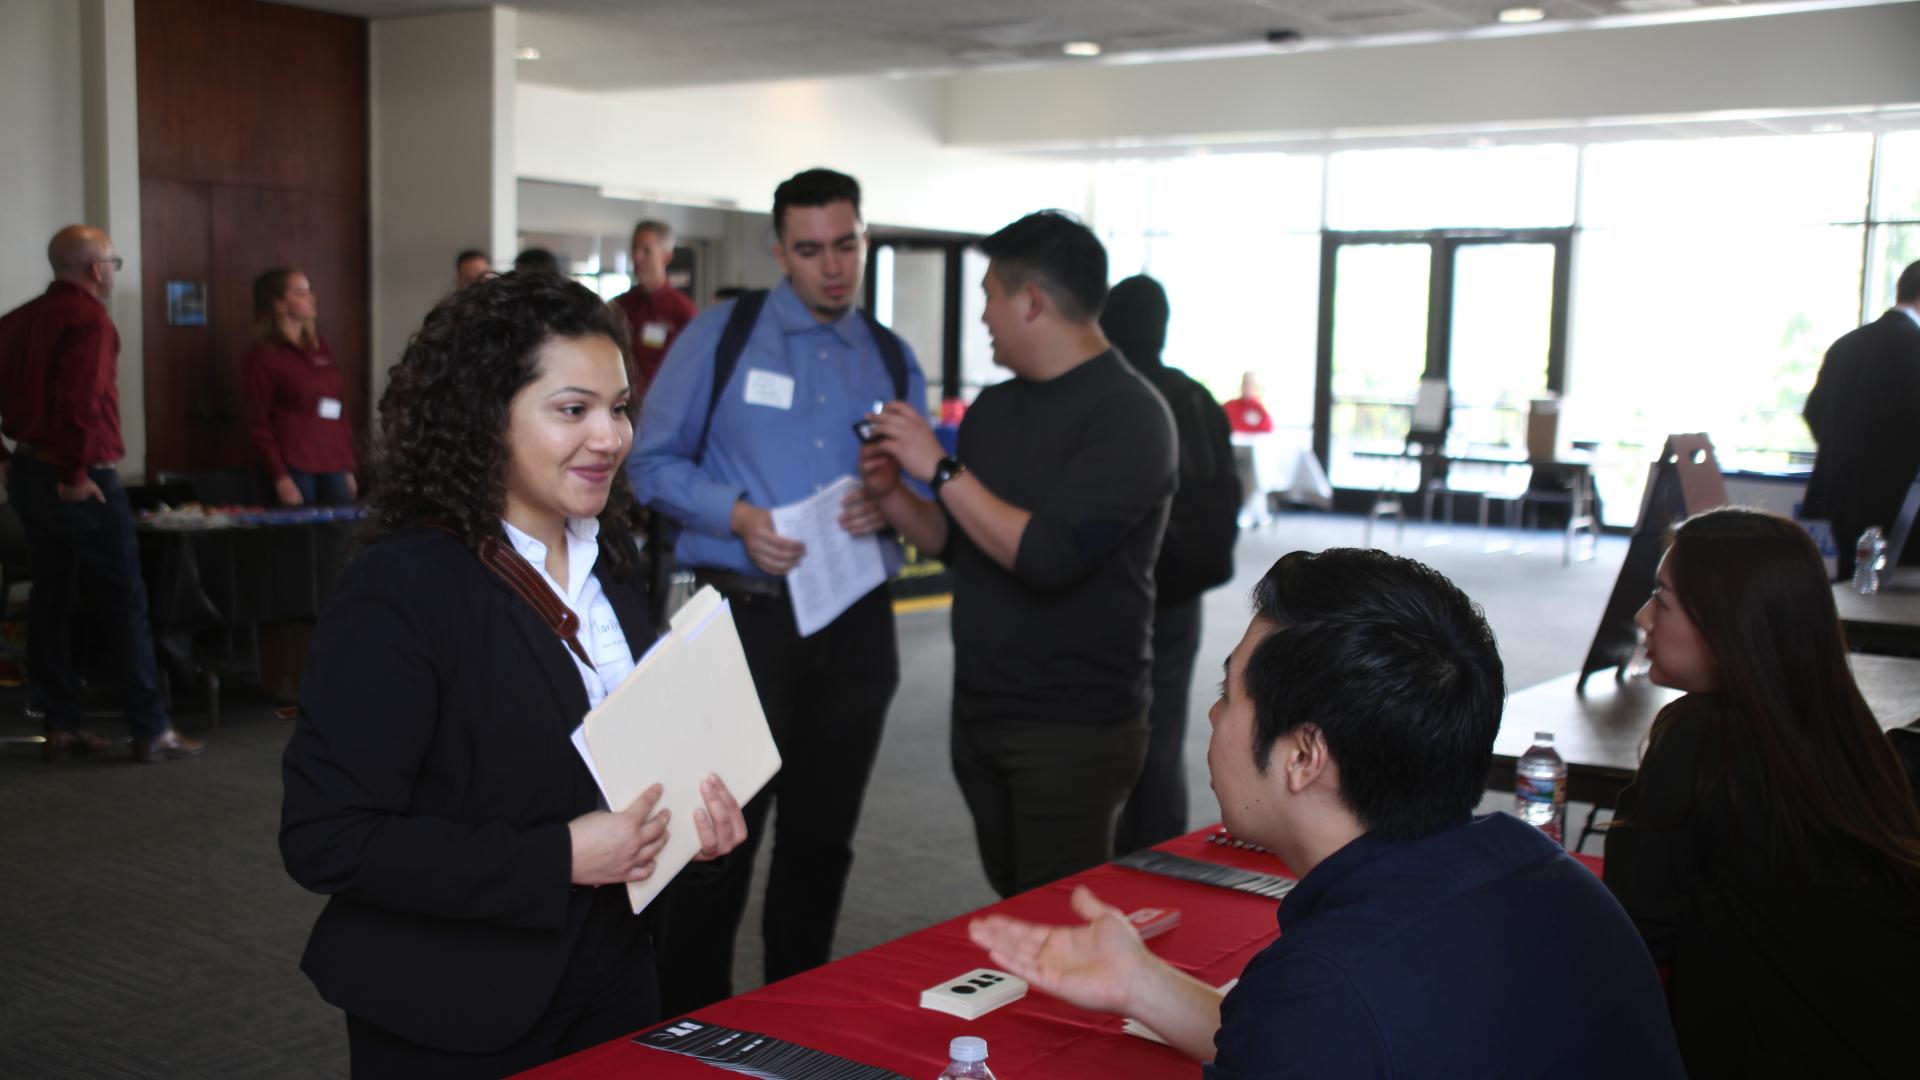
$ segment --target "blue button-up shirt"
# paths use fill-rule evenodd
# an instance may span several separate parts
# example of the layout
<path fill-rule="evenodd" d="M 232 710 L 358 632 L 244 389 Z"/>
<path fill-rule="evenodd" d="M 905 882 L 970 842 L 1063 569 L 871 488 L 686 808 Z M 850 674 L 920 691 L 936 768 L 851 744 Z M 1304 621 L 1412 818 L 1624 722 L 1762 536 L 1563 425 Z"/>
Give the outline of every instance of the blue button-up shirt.
<path fill-rule="evenodd" d="M 676 340 L 646 397 L 628 469 L 638 501 L 666 512 L 685 526 L 675 552 L 681 566 L 711 567 L 764 577 L 729 526 L 732 506 L 743 497 L 753 506 L 771 508 L 808 498 L 843 476 L 858 476 L 859 442 L 852 426 L 878 402 L 894 398 L 894 384 L 865 320 L 852 307 L 833 322 L 820 322 L 784 280 L 769 296 L 714 413 L 703 460 L 694 462 L 712 388 L 714 354 L 734 303 L 718 304 L 699 315 Z M 916 357 L 903 341 L 908 377 L 906 400 L 925 413 L 926 383 Z"/>

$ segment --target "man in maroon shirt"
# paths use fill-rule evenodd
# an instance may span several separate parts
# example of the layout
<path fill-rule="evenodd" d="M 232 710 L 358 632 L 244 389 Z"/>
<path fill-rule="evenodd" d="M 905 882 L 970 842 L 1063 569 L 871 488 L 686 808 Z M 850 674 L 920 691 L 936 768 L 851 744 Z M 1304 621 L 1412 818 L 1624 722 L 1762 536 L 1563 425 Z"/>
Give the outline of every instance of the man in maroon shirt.
<path fill-rule="evenodd" d="M 627 317 L 634 360 L 641 382 L 635 395 L 634 407 L 636 411 L 648 385 L 652 383 L 672 343 L 698 312 L 692 301 L 666 279 L 674 248 L 672 227 L 661 221 L 647 219 L 635 225 L 631 242 L 634 287 L 611 302 Z"/>
<path fill-rule="evenodd" d="M 119 338 L 105 305 L 122 262 L 105 231 L 75 224 L 56 233 L 47 248 L 55 279 L 42 296 L 0 318 L 0 432 L 16 443 L 10 453 L 0 444 L 0 476 L 24 525 L 32 557 L 33 587 L 27 659 L 30 701 L 44 711 L 47 735 L 43 750 L 47 759 L 88 754 L 111 746 L 110 740 L 82 729 L 72 649 L 72 615 L 81 592 L 96 598 L 102 636 L 121 665 L 135 759 L 151 763 L 198 755 L 205 745 L 176 733 L 161 694 L 132 512 L 114 463 L 124 456 L 116 379 Z"/>

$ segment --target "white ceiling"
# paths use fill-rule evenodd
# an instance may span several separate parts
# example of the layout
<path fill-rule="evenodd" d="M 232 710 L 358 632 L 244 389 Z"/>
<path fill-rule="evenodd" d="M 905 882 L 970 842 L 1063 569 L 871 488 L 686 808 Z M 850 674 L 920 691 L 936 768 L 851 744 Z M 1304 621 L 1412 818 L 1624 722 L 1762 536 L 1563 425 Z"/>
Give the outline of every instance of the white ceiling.
<path fill-rule="evenodd" d="M 624 0 L 518 0 L 520 46 L 538 48 L 542 58 L 520 63 L 520 80 L 590 90 L 834 76 L 959 71 L 1040 63 L 1102 63 L 1156 56 L 1263 51 L 1269 31 L 1296 32 L 1304 49 L 1396 39 L 1485 33 L 1495 26 L 1494 12 L 1513 0 Z M 1714 0 L 1530 0 L 1549 20 L 1527 29 L 1536 32 L 1576 29 L 1597 19 L 1693 17 L 1739 6 L 1754 12 L 1857 5 L 1872 0 L 1805 0 L 1791 4 Z M 376 18 L 474 8 L 475 0 L 290 0 L 300 6 Z M 1061 55 L 1062 42 L 1094 40 L 1106 50 L 1101 60 L 1077 60 Z"/>

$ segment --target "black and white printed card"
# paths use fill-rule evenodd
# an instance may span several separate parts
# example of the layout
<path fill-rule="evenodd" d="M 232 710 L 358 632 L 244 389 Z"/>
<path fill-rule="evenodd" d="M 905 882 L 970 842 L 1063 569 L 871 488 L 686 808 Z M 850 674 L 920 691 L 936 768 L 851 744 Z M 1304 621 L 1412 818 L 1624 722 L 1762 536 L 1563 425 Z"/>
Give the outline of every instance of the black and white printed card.
<path fill-rule="evenodd" d="M 724 1027 L 693 1019 L 680 1019 L 634 1037 L 634 1043 L 695 1058 L 713 1066 L 769 1080 L 910 1080 L 900 1074 L 757 1033 Z"/>

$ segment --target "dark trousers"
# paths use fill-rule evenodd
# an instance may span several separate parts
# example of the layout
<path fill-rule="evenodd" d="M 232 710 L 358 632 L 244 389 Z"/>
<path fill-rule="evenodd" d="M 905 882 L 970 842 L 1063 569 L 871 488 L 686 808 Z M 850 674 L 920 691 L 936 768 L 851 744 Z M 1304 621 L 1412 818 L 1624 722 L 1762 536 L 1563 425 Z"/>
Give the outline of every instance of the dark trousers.
<path fill-rule="evenodd" d="M 827 963 L 853 855 L 852 841 L 891 699 L 900 680 L 890 592 L 882 586 L 811 637 L 799 637 L 787 597 L 729 595 L 749 667 L 783 764 L 771 783 L 743 808 L 750 835 L 712 874 L 685 874 L 666 891 L 660 947 L 660 979 L 665 1015 L 677 1015 L 731 996 L 735 936 L 747 904 L 754 859 L 772 803 L 779 801 L 763 915 L 764 978 L 769 983 Z"/>
<path fill-rule="evenodd" d="M 457 1053 L 413 1042 L 351 1014 L 347 1016 L 351 1076 L 356 1080 L 489 1080 L 510 1075 L 635 1032 L 661 1018 L 653 955 L 645 919 L 632 914 L 624 887 L 613 886 L 597 889 L 593 908 L 552 1002 L 530 1032 L 501 1050 L 484 1053 Z M 446 1007 L 442 1002 L 421 1002 L 422 1009 Z"/>
<path fill-rule="evenodd" d="M 24 454 L 12 458 L 8 476 L 8 497 L 23 522 L 32 560 L 33 583 L 27 655 L 30 700 L 45 713 L 48 730 L 75 730 L 81 726 L 80 679 L 73 648 L 75 611 L 83 599 L 96 621 L 107 658 L 121 678 L 130 728 L 135 739 L 152 739 L 172 728 L 161 690 L 132 510 L 117 472 L 110 468 L 89 469 L 89 476 L 105 498 L 101 501 L 64 502 L 58 499 L 54 467 Z"/>
<path fill-rule="evenodd" d="M 1145 760 L 1141 773 L 1121 812 L 1115 838 L 1115 851 L 1122 854 L 1148 847 L 1187 832 L 1188 796 L 1183 750 L 1188 719 L 1189 691 L 1202 630 L 1202 608 L 1200 596 L 1155 611 L 1152 633 L 1153 660 L 1151 678 L 1153 697 L 1148 713 L 1149 733 Z"/>
<path fill-rule="evenodd" d="M 350 505 L 354 500 L 347 486 L 347 472 L 309 473 L 289 468 L 288 475 L 300 492 L 304 506 Z"/>
<path fill-rule="evenodd" d="M 1035 721 L 1028 719 L 954 721 L 950 742 L 954 773 L 975 824 L 977 842 L 988 882 L 1004 898 L 1111 860 L 1116 816 L 1139 774 L 1148 741 L 1145 710 L 1117 725 Z"/>

